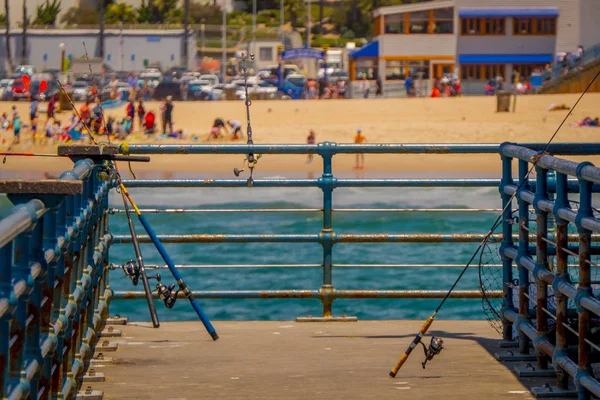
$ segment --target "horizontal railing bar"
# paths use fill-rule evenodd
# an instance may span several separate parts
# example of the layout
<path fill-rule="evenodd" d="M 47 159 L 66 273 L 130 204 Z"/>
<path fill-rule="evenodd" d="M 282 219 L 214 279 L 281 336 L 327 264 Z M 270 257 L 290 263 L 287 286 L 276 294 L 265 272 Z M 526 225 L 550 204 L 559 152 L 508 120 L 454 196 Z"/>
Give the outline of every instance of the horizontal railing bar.
<path fill-rule="evenodd" d="M 334 233 L 330 235 L 310 234 L 202 234 L 158 235 L 160 241 L 166 243 L 322 243 L 328 241 L 335 243 L 371 243 L 375 242 L 386 243 L 470 243 L 483 241 L 487 234 L 474 234 L 470 233 L 458 234 L 345 234 Z M 131 235 L 114 235 L 114 244 L 132 243 Z M 140 243 L 152 243 L 148 235 L 138 235 L 137 237 Z M 499 242 L 503 239 L 500 234 L 490 235 L 489 242 Z M 600 242 L 600 235 L 592 235 L 592 242 Z M 569 234 L 569 242 L 576 242 L 579 240 L 574 236 Z M 535 242 L 536 235 L 529 235 L 530 242 Z M 513 240 L 518 240 L 518 235 L 513 235 Z"/>
<path fill-rule="evenodd" d="M 47 209 L 44 203 L 38 199 L 34 199 L 24 204 L 13 207 L 8 215 L 4 218 L 0 220 L 0 248 L 4 247 L 22 233 L 27 231 L 40 218 L 44 215 Z"/>
<path fill-rule="evenodd" d="M 141 144 L 129 144 L 126 153 L 131 154 L 245 154 L 252 152 L 263 154 L 332 154 L 376 153 L 409 154 L 483 154 L 499 153 L 500 144 L 495 143 L 481 144 L 477 143 L 453 144 L 364 144 L 360 145 L 354 144 L 338 144 L 325 142 L 313 145 L 302 144 L 292 145 L 273 144 L 235 145 L 163 145 Z M 592 155 L 600 153 L 600 145 L 593 143 L 555 143 L 548 146 L 548 151 L 554 154 L 567 155 Z M 546 143 L 524 143 L 519 145 L 535 150 L 545 149 Z"/>
<path fill-rule="evenodd" d="M 301 298 L 321 298 L 321 293 L 317 290 L 244 290 L 236 291 L 218 290 L 216 291 L 201 291 L 193 292 L 193 296 L 197 298 L 212 299 L 257 299 L 292 298 L 296 299 Z M 326 295 L 330 298 L 344 298 L 348 299 L 355 298 L 443 298 L 448 292 L 444 290 L 334 290 L 333 295 Z M 118 291 L 114 293 L 113 300 L 122 300 L 145 299 L 145 293 L 141 291 Z M 482 298 L 482 293 L 478 290 L 459 290 L 451 293 L 449 298 Z M 502 291 L 494 291 L 490 292 L 486 292 L 486 297 L 500 298 L 502 295 Z M 177 298 L 185 298 L 184 294 L 180 292 Z M 153 293 L 154 298 L 158 298 L 158 293 Z"/>
<path fill-rule="evenodd" d="M 282 208 L 274 209 L 270 208 L 246 209 L 241 208 L 231 209 L 197 209 L 169 208 L 165 209 L 151 208 L 139 209 L 143 213 L 231 213 L 236 212 L 259 213 L 263 212 L 268 213 L 279 213 L 292 212 L 296 213 L 303 212 L 323 212 L 322 208 Z M 388 213 L 397 212 L 401 213 L 410 212 L 451 212 L 460 213 L 483 212 L 499 212 L 503 210 L 499 208 L 407 208 L 333 208 L 332 212 L 381 212 Z M 121 213 L 125 213 L 124 209 L 114 208 L 110 210 L 110 214 Z"/>
<path fill-rule="evenodd" d="M 368 179 L 336 179 L 329 183 L 316 179 L 257 179 L 253 181 L 253 187 L 319 187 L 327 185 L 334 187 L 443 187 L 498 187 L 500 183 L 500 179 Z M 165 187 L 180 188 L 184 187 L 188 188 L 197 187 L 220 187 L 224 188 L 247 187 L 248 185 L 247 180 L 225 179 L 209 179 L 149 180 L 139 180 L 124 180 L 124 185 L 130 188 L 148 188 Z"/>
<path fill-rule="evenodd" d="M 177 268 L 186 269 L 211 269 L 240 268 L 253 268 L 257 269 L 276 268 L 322 268 L 322 264 L 188 264 L 186 265 L 176 265 Z M 332 264 L 332 268 L 462 268 L 465 264 Z M 163 269 L 167 269 L 167 265 L 145 265 L 146 270 Z M 503 264 L 487 264 L 486 267 L 501 267 Z M 122 266 L 113 265 L 110 269 L 120 269 Z M 472 268 L 477 268 L 477 265 L 471 265 Z"/>

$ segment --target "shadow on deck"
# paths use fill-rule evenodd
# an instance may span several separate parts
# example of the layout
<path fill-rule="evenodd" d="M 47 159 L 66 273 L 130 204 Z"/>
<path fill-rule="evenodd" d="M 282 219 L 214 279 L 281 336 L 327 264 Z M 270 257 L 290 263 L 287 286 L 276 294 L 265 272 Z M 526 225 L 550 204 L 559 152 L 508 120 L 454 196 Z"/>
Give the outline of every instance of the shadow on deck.
<path fill-rule="evenodd" d="M 144 323 L 131 323 L 122 327 L 123 337 L 110 338 L 111 343 L 119 344 L 117 353 L 104 353 L 104 357 L 112 357 L 112 363 L 95 362 L 94 370 L 106 374 L 105 383 L 83 384 L 104 391 L 104 399 L 310 399 L 314 398 L 345 399 L 390 399 L 394 398 L 427 399 L 439 398 L 450 399 L 533 399 L 527 388 L 549 382 L 554 378 L 519 380 L 512 370 L 514 363 L 504 364 L 497 362 L 492 355 L 499 350 L 498 334 L 484 321 L 436 321 L 431 334 L 444 338 L 446 349 L 422 370 L 421 363 L 424 358 L 421 348 L 417 348 L 394 380 L 387 375 L 421 326 L 421 321 L 362 321 L 355 323 L 299 323 L 287 321 L 219 321 L 215 324 L 221 340 L 213 342 L 199 322 L 167 322 L 157 330 Z"/>

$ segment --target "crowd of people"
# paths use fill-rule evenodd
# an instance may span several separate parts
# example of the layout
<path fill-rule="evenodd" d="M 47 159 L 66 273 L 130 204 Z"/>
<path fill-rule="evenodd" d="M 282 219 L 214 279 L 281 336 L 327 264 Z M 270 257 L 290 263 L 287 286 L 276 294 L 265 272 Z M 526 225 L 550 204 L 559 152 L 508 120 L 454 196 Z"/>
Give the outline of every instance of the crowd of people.
<path fill-rule="evenodd" d="M 308 80 L 304 89 L 304 99 L 341 99 L 346 98 L 348 83 L 345 79 L 338 79 L 334 84 L 331 80 L 319 79 L 321 80 Z"/>

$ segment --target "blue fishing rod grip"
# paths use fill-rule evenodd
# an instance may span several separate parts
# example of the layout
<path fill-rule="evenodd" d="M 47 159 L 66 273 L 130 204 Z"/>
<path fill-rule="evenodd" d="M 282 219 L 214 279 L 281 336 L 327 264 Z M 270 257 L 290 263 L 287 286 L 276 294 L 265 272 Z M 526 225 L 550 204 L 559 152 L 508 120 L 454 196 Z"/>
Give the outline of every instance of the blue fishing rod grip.
<path fill-rule="evenodd" d="M 219 339 L 215 329 L 201 307 L 197 300 L 192 297 L 191 293 L 185 284 L 181 275 L 175 266 L 174 262 L 172 260 L 150 225 L 144 215 L 138 214 L 139 220 L 150 237 L 153 243 L 170 270 L 177 282 L 184 291 L 185 294 L 189 299 L 192 306 L 208 332 L 214 340 Z"/>

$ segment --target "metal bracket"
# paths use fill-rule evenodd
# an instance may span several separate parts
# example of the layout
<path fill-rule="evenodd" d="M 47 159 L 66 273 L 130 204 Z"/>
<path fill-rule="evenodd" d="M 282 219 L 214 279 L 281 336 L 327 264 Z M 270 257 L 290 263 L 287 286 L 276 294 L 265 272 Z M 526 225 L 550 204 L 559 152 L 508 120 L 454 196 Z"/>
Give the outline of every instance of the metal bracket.
<path fill-rule="evenodd" d="M 103 353 L 100 352 L 95 355 L 90 361 L 91 364 L 98 365 L 113 364 L 113 358 L 111 357 L 105 357 Z"/>
<path fill-rule="evenodd" d="M 113 352 L 117 350 L 118 348 L 118 344 L 111 344 L 108 340 L 104 340 L 101 344 L 101 345 L 96 347 L 97 352 L 98 351 L 107 352 Z"/>
<path fill-rule="evenodd" d="M 523 365 L 515 366 L 514 369 L 519 377 L 555 377 L 557 372 L 553 369 L 547 368 L 549 369 L 540 369 L 530 363 L 528 363 Z"/>
<path fill-rule="evenodd" d="M 508 350 L 503 353 L 495 353 L 494 356 L 498 361 L 503 362 L 513 362 L 534 361 L 538 360 L 536 355 L 530 355 L 515 353 L 510 350 Z"/>
<path fill-rule="evenodd" d="M 295 322 L 357 322 L 358 320 L 356 316 L 347 316 L 343 315 L 338 317 L 333 316 L 329 317 L 314 317 L 310 315 L 305 316 L 307 317 L 297 317 Z"/>
<path fill-rule="evenodd" d="M 562 398 L 566 397 L 571 398 L 577 398 L 578 394 L 576 391 L 567 389 L 561 389 L 547 384 L 541 387 L 535 387 L 531 388 L 531 393 L 538 398 Z"/>
<path fill-rule="evenodd" d="M 103 398 L 103 391 L 99 390 L 93 390 L 91 386 L 89 386 L 84 390 L 86 391 L 79 391 L 75 397 L 75 400 L 102 400 Z"/>
<path fill-rule="evenodd" d="M 102 373 L 96 372 L 94 368 L 90 368 L 88 372 L 82 378 L 82 382 L 86 383 L 95 382 L 104 382 L 105 380 L 105 375 Z"/>
<path fill-rule="evenodd" d="M 122 335 L 122 331 L 118 329 L 114 329 L 114 327 L 112 326 L 108 326 L 107 329 L 99 333 L 98 337 L 121 337 Z"/>
<path fill-rule="evenodd" d="M 123 318 L 118 315 L 114 317 L 109 317 L 106 322 L 106 325 L 126 325 L 128 322 L 128 318 L 126 317 Z"/>

